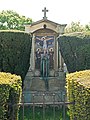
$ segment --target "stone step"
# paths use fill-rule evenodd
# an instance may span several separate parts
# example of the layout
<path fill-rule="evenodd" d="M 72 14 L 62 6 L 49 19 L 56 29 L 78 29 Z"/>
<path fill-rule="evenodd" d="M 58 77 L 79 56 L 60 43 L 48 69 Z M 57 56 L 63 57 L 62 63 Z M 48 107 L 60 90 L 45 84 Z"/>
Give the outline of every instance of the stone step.
<path fill-rule="evenodd" d="M 47 102 L 53 102 L 53 96 L 54 98 L 53 94 L 51 96 L 51 93 L 55 93 L 56 92 L 57 94 L 55 96 L 55 101 L 62 101 L 63 92 L 65 92 L 65 78 L 63 74 L 59 74 L 61 75 L 58 77 L 47 77 L 49 78 L 45 81 L 49 81 L 47 82 L 44 81 L 46 80 L 41 77 L 35 77 L 31 76 L 33 77 L 27 76 L 26 79 L 24 81 L 24 92 L 23 90 L 24 94 L 24 101 L 27 102 L 33 102 L 34 99 L 34 102 L 43 102 L 44 99 L 46 103 Z M 45 96 L 42 95 L 47 92 L 49 94 L 45 94 Z M 34 98 L 32 93 L 33 93 L 37 94 L 34 96 Z M 46 84 L 47 83 L 49 84 Z"/>
<path fill-rule="evenodd" d="M 25 80 L 24 86 L 25 90 L 36 91 L 45 91 L 46 90 L 45 81 L 46 80 L 44 80 L 40 77 L 34 77 L 33 79 L 26 81 Z M 47 81 L 48 81 L 48 86 L 49 90 L 53 90 L 51 91 L 57 90 L 66 89 L 64 88 L 65 84 L 65 80 L 61 80 L 56 77 L 49 77 Z"/>
<path fill-rule="evenodd" d="M 63 96 L 65 93 L 65 91 L 23 91 L 24 95 L 24 101 L 25 103 L 28 102 L 34 103 L 33 102 L 37 103 L 41 103 L 45 102 L 45 103 L 49 102 L 53 102 L 53 101 L 57 102 L 60 101 L 64 101 L 64 96 Z"/>
<path fill-rule="evenodd" d="M 33 91 L 31 90 L 35 91 L 36 90 L 41 91 L 45 91 L 45 84 L 44 80 L 43 80 L 39 77 L 37 77 L 32 80 L 32 84 L 30 90 Z"/>
<path fill-rule="evenodd" d="M 54 79 L 54 78 L 51 80 L 49 80 L 49 90 L 51 91 L 60 90 L 64 90 L 65 88 L 65 80 Z"/>

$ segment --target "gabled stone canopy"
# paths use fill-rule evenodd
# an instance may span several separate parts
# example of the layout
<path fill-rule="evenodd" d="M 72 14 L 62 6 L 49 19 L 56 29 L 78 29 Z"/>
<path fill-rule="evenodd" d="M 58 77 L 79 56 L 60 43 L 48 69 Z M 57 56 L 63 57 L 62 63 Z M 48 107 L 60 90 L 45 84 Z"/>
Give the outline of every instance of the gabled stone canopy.
<path fill-rule="evenodd" d="M 25 25 L 25 32 L 30 33 L 31 33 L 31 34 L 40 29 L 41 29 L 45 28 L 50 29 L 54 31 L 59 34 L 63 34 L 64 32 L 64 30 L 67 24 L 59 24 L 54 22 L 47 19 L 44 19 L 40 20 L 31 24 L 32 25 Z"/>

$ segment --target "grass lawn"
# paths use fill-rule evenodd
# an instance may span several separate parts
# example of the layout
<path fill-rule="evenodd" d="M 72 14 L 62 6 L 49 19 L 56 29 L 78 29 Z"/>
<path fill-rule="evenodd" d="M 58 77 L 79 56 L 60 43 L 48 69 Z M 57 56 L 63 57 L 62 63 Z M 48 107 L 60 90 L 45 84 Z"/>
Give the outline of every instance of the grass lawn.
<path fill-rule="evenodd" d="M 63 111 L 62 113 L 63 109 L 55 107 L 55 117 L 54 115 L 54 111 L 53 107 L 47 107 L 49 108 L 45 108 L 45 119 L 44 120 L 63 120 Z M 24 120 L 33 120 L 33 108 L 28 106 L 26 108 L 25 106 L 24 115 Z M 43 109 L 42 107 L 35 107 L 35 112 L 34 117 L 35 115 L 35 120 L 43 120 Z M 23 110 L 24 109 L 20 108 L 19 115 L 19 117 L 18 115 L 19 120 L 23 120 L 23 116 L 22 118 L 23 114 Z M 66 118 L 65 116 L 66 120 L 70 120 L 69 116 L 69 112 L 67 110 L 66 114 Z"/>

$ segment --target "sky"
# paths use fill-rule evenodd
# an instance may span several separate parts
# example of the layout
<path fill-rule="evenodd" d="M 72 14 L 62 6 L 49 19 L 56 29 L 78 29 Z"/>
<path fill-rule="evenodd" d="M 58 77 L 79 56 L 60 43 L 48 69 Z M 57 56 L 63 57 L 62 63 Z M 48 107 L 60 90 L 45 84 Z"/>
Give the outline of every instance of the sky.
<path fill-rule="evenodd" d="M 49 10 L 47 14 L 47 18 L 52 21 L 55 22 L 59 23 L 60 24 L 69 24 L 73 21 L 74 22 L 78 22 L 78 21 L 82 24 L 86 24 L 90 23 L 90 0 L 0 0 L 0 13 L 3 10 L 12 10 L 20 14 L 21 15 L 31 18 L 32 18 L 32 20 L 36 22 L 37 21 L 42 19 L 44 15 L 44 12 L 43 14 L 42 9 L 44 9 L 45 6 L 48 10 Z"/>

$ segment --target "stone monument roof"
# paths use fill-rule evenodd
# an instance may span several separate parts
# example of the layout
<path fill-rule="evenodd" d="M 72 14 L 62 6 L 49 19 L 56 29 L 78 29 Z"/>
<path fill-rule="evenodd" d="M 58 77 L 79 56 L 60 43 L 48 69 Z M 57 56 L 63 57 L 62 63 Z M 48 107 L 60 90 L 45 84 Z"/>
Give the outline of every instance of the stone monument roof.
<path fill-rule="evenodd" d="M 68 24 L 60 24 L 47 19 L 41 19 L 41 20 L 34 22 L 29 26 L 31 26 L 42 23 L 43 22 L 52 23 L 50 24 L 62 26 L 66 26 Z"/>
<path fill-rule="evenodd" d="M 47 7 L 44 7 L 44 10 L 41 11 L 44 12 L 44 16 L 43 19 L 40 20 L 32 23 L 33 24 L 25 25 L 25 31 L 28 32 L 32 33 L 40 29 L 41 29 L 45 28 L 46 30 L 46 28 L 49 29 L 50 29 L 56 32 L 57 33 L 62 33 L 63 35 L 64 31 L 64 27 L 65 28 L 67 24 L 60 24 L 47 19 L 46 13 L 49 11 L 45 8 Z"/>

